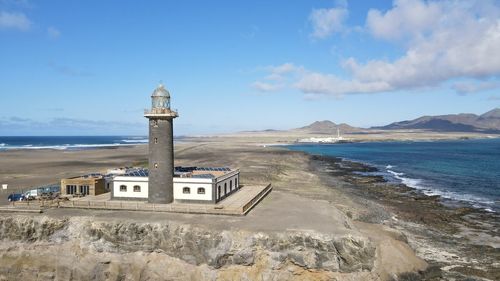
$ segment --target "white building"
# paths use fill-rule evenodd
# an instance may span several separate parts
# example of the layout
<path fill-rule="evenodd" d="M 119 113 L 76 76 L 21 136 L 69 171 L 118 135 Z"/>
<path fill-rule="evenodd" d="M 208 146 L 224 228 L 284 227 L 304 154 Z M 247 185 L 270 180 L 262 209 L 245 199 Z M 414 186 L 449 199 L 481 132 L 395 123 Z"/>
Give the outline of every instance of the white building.
<path fill-rule="evenodd" d="M 175 171 L 173 180 L 174 198 L 175 202 L 186 203 L 199 203 L 214 204 L 235 192 L 239 189 L 239 169 L 232 169 L 223 167 L 217 168 L 189 167 L 175 167 Z M 117 200 L 148 200 L 148 179 L 149 173 L 147 169 L 137 169 L 121 175 L 116 175 L 112 180 L 111 198 Z"/>

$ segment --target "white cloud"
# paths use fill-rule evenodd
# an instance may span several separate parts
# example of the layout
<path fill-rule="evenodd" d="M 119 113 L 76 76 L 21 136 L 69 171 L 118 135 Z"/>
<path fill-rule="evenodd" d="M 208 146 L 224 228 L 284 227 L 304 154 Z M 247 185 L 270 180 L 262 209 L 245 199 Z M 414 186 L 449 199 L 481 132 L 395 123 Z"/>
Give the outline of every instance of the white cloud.
<path fill-rule="evenodd" d="M 48 36 L 53 39 L 56 39 L 60 37 L 61 33 L 59 30 L 54 27 L 48 27 L 47 32 Z"/>
<path fill-rule="evenodd" d="M 297 68 L 294 64 L 290 63 L 284 63 L 284 64 L 277 66 L 273 66 L 269 67 L 272 73 L 280 75 L 286 74 L 294 71 L 298 69 Z"/>
<path fill-rule="evenodd" d="M 433 86 L 450 79 L 463 77 L 474 78 L 494 76 L 500 74 L 500 58 L 499 54 L 500 38 L 500 9 L 491 2 L 487 1 L 481 1 L 471 6 L 469 1 L 445 1 L 429 3 L 415 0 L 395 1 L 395 6 L 378 19 L 384 26 L 388 21 L 398 26 L 405 32 L 412 35 L 408 40 L 409 46 L 403 56 L 393 61 L 379 60 L 372 60 L 365 63 L 359 63 L 353 58 L 346 60 L 344 66 L 351 72 L 354 77 L 363 82 L 385 81 L 396 89 L 402 89 L 426 86 Z M 434 20 L 422 20 L 417 16 L 408 16 L 408 10 L 412 10 L 416 13 L 425 13 L 433 15 Z M 391 32 L 385 33 L 379 31 L 373 35 L 389 38 Z M 370 25 L 370 13 L 367 20 Z M 396 36 L 401 36 L 395 31 Z"/>
<path fill-rule="evenodd" d="M 263 79 L 265 81 L 255 81 L 252 85 L 253 88 L 261 92 L 271 92 L 280 90 L 286 87 L 286 85 L 297 73 L 301 73 L 304 69 L 302 67 L 298 67 L 291 63 L 286 63 L 276 66 L 269 66 L 265 67 L 265 70 L 270 73 Z"/>
<path fill-rule="evenodd" d="M 253 88 L 261 92 L 271 92 L 280 90 L 283 86 L 282 84 L 269 83 L 265 82 L 257 81 L 252 84 L 252 86 Z"/>
<path fill-rule="evenodd" d="M 285 77 L 292 81 L 289 85 L 307 94 L 321 94 L 341 96 L 345 94 L 385 92 L 438 86 L 447 81 L 466 78 L 478 83 L 487 79 L 498 80 L 500 73 L 500 7 L 497 2 L 484 0 L 480 1 L 449 1 L 427 2 L 416 0 L 400 0 L 394 2 L 393 7 L 385 12 L 371 10 L 367 17 L 367 25 L 373 37 L 400 43 L 406 46 L 404 54 L 398 58 L 391 60 L 374 58 L 363 63 L 352 57 L 343 60 L 340 66 L 348 74 L 346 78 L 326 73 L 320 73 L 294 65 L 294 69 L 303 69 Z M 456 86 L 459 91 L 466 92 L 488 90 L 492 85 L 478 85 L 473 88 L 462 85 Z"/>
<path fill-rule="evenodd" d="M 356 93 L 365 93 L 387 91 L 392 90 L 391 86 L 383 81 L 365 82 L 361 82 L 357 80 L 344 80 L 334 75 L 310 72 L 301 77 L 293 86 L 305 93 L 310 94 L 325 94 L 337 96 L 342 96 L 343 94 Z"/>
<path fill-rule="evenodd" d="M 456 91 L 457 93 L 462 95 L 467 94 L 479 92 L 493 89 L 500 88 L 500 82 L 496 81 L 484 81 L 478 82 L 468 81 L 466 82 L 457 82 L 452 85 L 452 89 Z"/>
<path fill-rule="evenodd" d="M 9 28 L 16 29 L 24 31 L 28 30 L 31 26 L 31 21 L 22 13 L 11 13 L 3 11 L 0 11 L 0 28 L 4 28 L 8 29 Z"/>
<path fill-rule="evenodd" d="M 393 8 L 385 13 L 375 9 L 371 9 L 368 13 L 366 21 L 367 27 L 374 36 L 385 39 L 399 39 L 406 36 L 420 36 L 424 33 L 431 31 L 431 28 L 439 22 L 444 11 L 442 9 L 441 5 L 435 2 L 425 2 L 418 0 L 395 0 L 393 4 Z"/>
<path fill-rule="evenodd" d="M 344 28 L 344 21 L 347 19 L 348 15 L 347 3 L 345 1 L 338 3 L 337 7 L 328 9 L 314 9 L 311 13 L 309 17 L 313 27 L 313 31 L 312 36 L 318 38 L 325 38 L 336 32 L 341 32 Z"/>

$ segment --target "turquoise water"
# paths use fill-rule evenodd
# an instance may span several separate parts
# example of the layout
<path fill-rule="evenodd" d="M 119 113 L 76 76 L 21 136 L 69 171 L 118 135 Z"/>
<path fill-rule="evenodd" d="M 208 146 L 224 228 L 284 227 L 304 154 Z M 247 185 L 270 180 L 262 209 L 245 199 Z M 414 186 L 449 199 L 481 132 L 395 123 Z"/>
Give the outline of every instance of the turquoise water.
<path fill-rule="evenodd" d="M 300 144 L 287 146 L 289 149 L 303 151 L 313 154 L 341 157 L 345 159 L 363 162 L 377 167 L 385 178 L 392 182 L 404 183 L 429 195 L 439 195 L 444 198 L 468 204 L 474 207 L 496 212 L 500 212 L 500 139 L 483 139 L 477 140 L 431 141 L 425 142 L 378 142 L 334 144 Z"/>

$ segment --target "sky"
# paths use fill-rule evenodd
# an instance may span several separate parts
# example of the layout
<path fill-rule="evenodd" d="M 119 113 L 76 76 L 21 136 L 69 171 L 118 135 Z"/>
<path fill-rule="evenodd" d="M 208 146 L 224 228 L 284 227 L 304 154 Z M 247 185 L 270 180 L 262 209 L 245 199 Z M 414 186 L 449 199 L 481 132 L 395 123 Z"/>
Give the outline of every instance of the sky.
<path fill-rule="evenodd" d="M 360 0 L 346 1 L 317 0 L 189 1 L 54 0 L 50 1 L 0 0 L 0 135 L 147 135 L 147 121 L 143 116 L 144 109 L 150 108 L 150 95 L 161 81 L 172 94 L 171 104 L 180 114 L 174 121 L 175 135 L 217 134 L 247 130 L 286 129 L 300 127 L 318 120 L 329 120 L 361 127 L 377 126 L 427 115 L 462 113 L 480 114 L 500 106 L 500 1 L 478 0 L 429 1 L 417 0 L 371 1 Z"/>

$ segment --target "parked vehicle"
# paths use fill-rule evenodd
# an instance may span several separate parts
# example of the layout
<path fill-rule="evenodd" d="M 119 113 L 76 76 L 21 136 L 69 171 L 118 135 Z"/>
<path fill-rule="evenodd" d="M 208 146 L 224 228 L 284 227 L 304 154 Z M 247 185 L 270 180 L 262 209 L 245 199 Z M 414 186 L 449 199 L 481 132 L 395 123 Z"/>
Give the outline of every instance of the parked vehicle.
<path fill-rule="evenodd" d="M 25 200 L 25 198 L 24 194 L 18 193 L 12 193 L 14 194 L 10 194 L 7 199 L 8 199 L 9 202 L 20 201 Z"/>
<path fill-rule="evenodd" d="M 32 190 L 27 191 L 24 193 L 24 197 L 28 200 L 32 200 L 36 199 L 39 194 L 38 189 L 34 189 Z"/>

